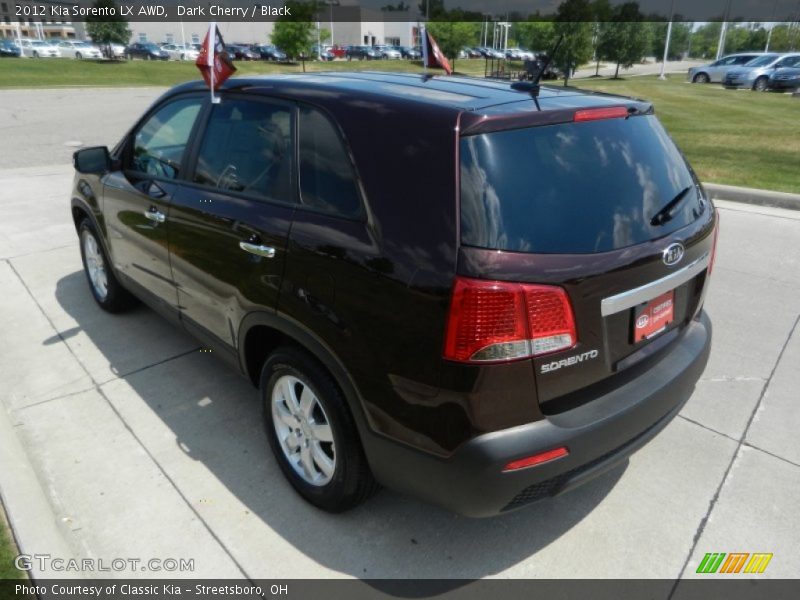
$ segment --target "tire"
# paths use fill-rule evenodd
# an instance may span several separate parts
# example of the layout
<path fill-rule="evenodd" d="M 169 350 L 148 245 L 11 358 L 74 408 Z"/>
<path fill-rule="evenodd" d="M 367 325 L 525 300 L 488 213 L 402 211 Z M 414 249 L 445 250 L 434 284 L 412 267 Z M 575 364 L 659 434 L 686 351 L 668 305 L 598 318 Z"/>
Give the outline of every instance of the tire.
<path fill-rule="evenodd" d="M 701 72 L 701 73 L 696 74 L 693 79 L 693 83 L 699 83 L 703 84 L 711 82 L 709 76 L 705 73 Z"/>
<path fill-rule="evenodd" d="M 33 54 L 33 58 L 37 58 L 38 60 L 39 56 L 39 55 L 37 51 L 34 51 Z"/>
<path fill-rule="evenodd" d="M 133 56 L 130 54 L 126 54 L 125 56 L 126 60 L 131 61 L 133 60 Z"/>
<path fill-rule="evenodd" d="M 87 217 L 81 223 L 78 229 L 82 262 L 91 293 L 97 303 L 103 310 L 113 313 L 123 312 L 136 304 L 136 299 L 118 282 L 108 261 L 99 237 L 91 221 Z"/>
<path fill-rule="evenodd" d="M 759 92 L 763 92 L 767 90 L 768 78 L 764 76 L 761 76 L 756 79 L 753 85 L 753 90 Z"/>
<path fill-rule="evenodd" d="M 79 51 L 77 54 L 76 52 L 75 58 L 78 60 L 82 60 L 82 55 Z"/>
<path fill-rule="evenodd" d="M 297 492 L 311 504 L 328 512 L 343 512 L 360 504 L 378 490 L 378 486 L 372 475 L 362 448 L 355 422 L 343 395 L 329 373 L 313 358 L 302 350 L 288 346 L 277 349 L 267 358 L 261 372 L 260 384 L 265 430 L 272 451 L 284 475 Z"/>

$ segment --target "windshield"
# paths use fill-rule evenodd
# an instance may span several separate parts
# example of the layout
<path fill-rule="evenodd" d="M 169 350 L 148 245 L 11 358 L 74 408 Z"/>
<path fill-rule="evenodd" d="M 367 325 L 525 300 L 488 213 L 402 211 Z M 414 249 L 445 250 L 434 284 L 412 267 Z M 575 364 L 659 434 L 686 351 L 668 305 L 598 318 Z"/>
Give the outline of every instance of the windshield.
<path fill-rule="evenodd" d="M 705 211 L 705 202 L 696 190 L 694 178 L 683 157 L 655 116 L 636 116 L 625 119 L 613 119 L 511 130 L 464 137 L 460 142 L 461 220 L 461 242 L 466 245 L 509 251 L 549 253 L 592 253 L 614 250 L 661 237 L 696 220 Z M 687 187 L 689 191 L 666 223 L 653 225 L 650 219 Z"/>
<path fill-rule="evenodd" d="M 751 67 L 757 67 L 769 65 L 771 63 L 776 59 L 778 55 L 774 54 L 767 54 L 769 55 L 764 55 L 750 61 L 744 66 Z"/>

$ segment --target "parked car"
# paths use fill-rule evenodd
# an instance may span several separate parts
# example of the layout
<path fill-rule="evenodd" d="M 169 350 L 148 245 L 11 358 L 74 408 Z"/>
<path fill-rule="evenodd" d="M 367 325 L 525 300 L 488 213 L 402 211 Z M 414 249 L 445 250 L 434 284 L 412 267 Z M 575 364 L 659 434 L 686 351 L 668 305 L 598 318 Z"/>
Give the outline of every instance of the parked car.
<path fill-rule="evenodd" d="M 323 61 L 331 61 L 336 58 L 332 51 L 330 46 L 322 46 L 314 45 L 311 49 L 311 57 L 318 58 Z"/>
<path fill-rule="evenodd" d="M 57 46 L 49 42 L 38 40 L 21 39 L 17 42 L 21 51 L 21 55 L 33 58 L 58 58 L 62 56 Z"/>
<path fill-rule="evenodd" d="M 760 52 L 750 52 L 727 55 L 709 64 L 689 68 L 687 72 L 687 80 L 696 83 L 718 83 L 722 82 L 727 72 L 732 68 L 744 65 L 764 54 Z"/>
<path fill-rule="evenodd" d="M 138 59 L 149 60 L 169 60 L 169 55 L 154 43 L 150 42 L 137 42 L 129 45 L 125 50 L 125 55 L 128 60 Z"/>
<path fill-rule="evenodd" d="M 161 46 L 161 50 L 167 53 L 170 60 L 189 61 L 196 61 L 199 55 L 199 51 L 194 48 L 191 44 L 175 44 L 169 43 Z"/>
<path fill-rule="evenodd" d="M 402 54 L 399 49 L 392 46 L 384 45 L 380 45 L 373 48 L 379 53 L 381 58 L 385 59 L 389 59 L 398 60 L 402 58 Z"/>
<path fill-rule="evenodd" d="M 254 50 L 249 46 L 242 44 L 226 44 L 225 49 L 232 60 L 242 60 L 244 61 L 261 60 L 261 53 Z"/>
<path fill-rule="evenodd" d="M 693 391 L 710 355 L 711 326 L 703 307 L 714 259 L 717 230 L 716 211 L 689 166 L 645 101 L 542 87 L 535 106 L 529 89 L 465 78 L 372 73 L 308 74 L 234 78 L 220 86 L 221 103 L 210 112 L 207 88 L 200 80 L 179 85 L 161 97 L 111 151 L 104 147 L 76 151 L 71 206 L 89 289 L 100 308 L 117 313 L 140 299 L 185 328 L 259 387 L 266 433 L 279 468 L 302 497 L 324 510 L 341 511 L 364 501 L 381 483 L 474 517 L 500 513 L 570 490 L 620 462 L 650 440 L 676 416 Z"/>
<path fill-rule="evenodd" d="M 345 56 L 349 60 L 355 59 L 360 60 L 376 60 L 382 58 L 382 54 L 374 48 L 370 46 L 349 46 L 346 50 Z"/>
<path fill-rule="evenodd" d="M 401 46 L 400 50 L 402 58 L 413 60 L 421 59 L 422 55 L 421 50 L 418 48 L 405 46 Z"/>
<path fill-rule="evenodd" d="M 83 59 L 99 59 L 103 58 L 102 52 L 97 47 L 86 41 L 74 40 L 63 40 L 58 45 L 61 56 L 80 60 Z"/>
<path fill-rule="evenodd" d="M 288 58 L 284 52 L 272 45 L 255 45 L 250 47 L 252 51 L 257 54 L 260 59 L 281 62 L 286 61 Z"/>
<path fill-rule="evenodd" d="M 19 47 L 11 40 L 6 38 L 0 38 L 0 58 L 16 58 L 20 57 L 21 51 Z"/>
<path fill-rule="evenodd" d="M 481 57 L 481 53 L 476 49 L 471 47 L 464 47 L 462 50 L 465 54 L 467 58 L 477 58 Z"/>
<path fill-rule="evenodd" d="M 792 66 L 800 55 L 800 53 L 793 53 L 789 54 L 766 54 L 751 61 L 744 66 L 729 70 L 723 81 L 723 86 L 729 89 L 746 88 L 758 91 L 765 91 L 768 86 L 769 77 L 777 70 L 785 66 Z"/>
<path fill-rule="evenodd" d="M 124 45 L 117 43 L 112 43 L 103 46 L 103 51 L 107 58 L 114 59 L 118 59 L 125 58 L 125 52 L 126 48 Z"/>
<path fill-rule="evenodd" d="M 791 90 L 800 88 L 800 58 L 797 58 L 791 66 L 785 66 L 775 70 L 769 77 L 768 86 L 769 90 L 780 91 Z"/>

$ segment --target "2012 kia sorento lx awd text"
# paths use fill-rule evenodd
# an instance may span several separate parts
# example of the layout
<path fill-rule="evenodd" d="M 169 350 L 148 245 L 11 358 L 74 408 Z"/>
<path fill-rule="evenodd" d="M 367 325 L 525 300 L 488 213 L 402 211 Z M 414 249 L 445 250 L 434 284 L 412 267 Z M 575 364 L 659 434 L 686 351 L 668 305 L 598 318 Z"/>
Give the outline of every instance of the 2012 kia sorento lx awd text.
<path fill-rule="evenodd" d="M 213 104 L 202 81 L 177 86 L 157 101 L 113 150 L 89 148 L 76 152 L 72 212 L 91 291 L 100 307 L 113 312 L 129 307 L 135 296 L 187 329 L 260 387 L 267 437 L 282 471 L 304 499 L 331 512 L 353 507 L 382 484 L 472 516 L 493 515 L 569 490 L 623 460 L 665 426 L 688 400 L 708 358 L 712 328 L 702 308 L 714 257 L 717 216 L 696 177 L 645 101 L 543 86 L 538 98 L 502 83 L 464 78 L 368 73 L 330 74 L 230 79 L 220 90 L 221 103 Z"/>

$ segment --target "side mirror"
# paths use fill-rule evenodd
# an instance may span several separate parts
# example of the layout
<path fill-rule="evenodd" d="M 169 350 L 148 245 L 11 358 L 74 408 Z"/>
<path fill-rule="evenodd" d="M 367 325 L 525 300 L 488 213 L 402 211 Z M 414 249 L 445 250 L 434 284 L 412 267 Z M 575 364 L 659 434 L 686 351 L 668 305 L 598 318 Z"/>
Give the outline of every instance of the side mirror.
<path fill-rule="evenodd" d="M 76 171 L 85 174 L 89 174 L 102 175 L 111 170 L 111 160 L 108 148 L 104 146 L 99 146 L 82 149 L 77 151 L 73 154 L 73 163 Z"/>

